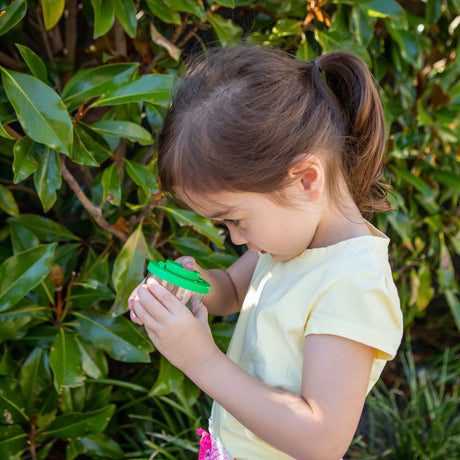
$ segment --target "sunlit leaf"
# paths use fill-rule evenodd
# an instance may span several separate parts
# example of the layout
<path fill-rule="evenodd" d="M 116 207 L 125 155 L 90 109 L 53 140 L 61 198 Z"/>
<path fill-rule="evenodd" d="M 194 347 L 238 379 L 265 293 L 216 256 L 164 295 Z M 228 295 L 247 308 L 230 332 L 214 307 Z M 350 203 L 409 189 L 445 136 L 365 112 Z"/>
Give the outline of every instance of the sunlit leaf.
<path fill-rule="evenodd" d="M 153 139 L 150 133 L 145 129 L 135 123 L 129 121 L 113 120 L 105 120 L 107 121 L 96 122 L 91 125 L 92 129 L 100 134 L 127 139 L 134 142 L 137 142 L 142 145 L 149 145 L 153 143 Z"/>
<path fill-rule="evenodd" d="M 61 187 L 62 179 L 58 153 L 47 146 L 40 157 L 38 168 L 34 174 L 34 184 L 39 197 L 43 206 L 44 212 L 48 212 L 55 203 L 57 198 L 56 191 Z"/>
<path fill-rule="evenodd" d="M 102 36 L 108 32 L 112 27 L 114 22 L 114 18 L 113 5 L 111 1 L 101 0 L 91 0 L 92 5 L 94 14 L 94 38 Z"/>
<path fill-rule="evenodd" d="M 156 181 L 153 175 L 148 171 L 146 167 L 136 162 L 125 159 L 126 171 L 133 181 L 138 185 L 143 188 L 146 195 L 148 195 L 151 193 L 157 193 L 158 189 Z"/>
<path fill-rule="evenodd" d="M 209 22 L 211 23 L 216 34 L 222 46 L 224 46 L 237 43 L 240 39 L 243 33 L 242 28 L 236 24 L 230 19 L 224 19 L 221 15 L 215 14 L 210 14 L 208 18 Z"/>
<path fill-rule="evenodd" d="M 149 10 L 157 17 L 163 21 L 167 23 L 174 24 L 178 25 L 181 24 L 181 20 L 180 16 L 178 12 L 173 10 L 166 4 L 164 0 L 144 0 Z"/>
<path fill-rule="evenodd" d="M 59 152 L 70 154 L 72 142 L 72 123 L 69 115 L 61 99 L 49 86 L 33 76 L 1 68 L 2 77 L 5 91 L 11 104 L 14 108 L 23 129 L 36 142 L 42 143 Z"/>
<path fill-rule="evenodd" d="M 48 80 L 48 76 L 46 67 L 42 59 L 33 51 L 29 47 L 19 44 L 15 44 L 27 65 L 34 76 L 46 84 Z"/>
<path fill-rule="evenodd" d="M 59 21 L 64 11 L 65 4 L 65 0 L 41 0 L 42 10 L 45 27 L 46 31 L 52 29 Z"/>
<path fill-rule="evenodd" d="M 25 0 L 13 0 L 8 6 L 0 17 L 0 35 L 2 35 L 12 28 L 21 21 L 24 17 L 26 13 L 27 8 L 27 4 Z"/>
<path fill-rule="evenodd" d="M 20 140 L 16 142 L 13 149 L 14 153 L 13 172 L 14 170 L 14 182 L 18 183 L 26 179 L 34 172 L 38 169 L 40 155 L 43 151 L 45 147 L 43 144 L 37 144 L 30 137 L 25 136 Z"/>
<path fill-rule="evenodd" d="M 4 186 L 0 184 L 0 209 L 12 216 L 19 217 L 19 208 L 12 192 Z"/>
<path fill-rule="evenodd" d="M 137 23 L 136 12 L 136 8 L 133 0 L 112 0 L 112 2 L 115 14 L 126 32 L 130 37 L 134 37 L 136 35 Z"/>

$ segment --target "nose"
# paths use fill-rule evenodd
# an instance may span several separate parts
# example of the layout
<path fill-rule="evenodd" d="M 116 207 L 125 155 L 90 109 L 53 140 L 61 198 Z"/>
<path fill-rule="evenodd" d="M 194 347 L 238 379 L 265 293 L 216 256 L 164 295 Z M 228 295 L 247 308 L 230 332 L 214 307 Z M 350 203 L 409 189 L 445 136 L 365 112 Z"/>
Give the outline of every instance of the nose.
<path fill-rule="evenodd" d="M 248 242 L 243 233 L 238 227 L 231 227 L 230 229 L 229 227 L 231 241 L 236 245 L 240 245 L 247 244 Z"/>

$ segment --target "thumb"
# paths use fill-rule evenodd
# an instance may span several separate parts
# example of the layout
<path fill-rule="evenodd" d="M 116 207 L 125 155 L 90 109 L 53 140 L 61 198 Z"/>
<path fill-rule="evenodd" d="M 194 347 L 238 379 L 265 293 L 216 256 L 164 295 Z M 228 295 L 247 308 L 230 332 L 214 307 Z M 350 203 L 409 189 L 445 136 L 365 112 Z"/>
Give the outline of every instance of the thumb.
<path fill-rule="evenodd" d="M 178 259 L 177 262 L 180 262 L 184 268 L 191 271 L 195 271 L 196 269 L 196 263 L 194 258 L 190 256 L 185 256 Z"/>

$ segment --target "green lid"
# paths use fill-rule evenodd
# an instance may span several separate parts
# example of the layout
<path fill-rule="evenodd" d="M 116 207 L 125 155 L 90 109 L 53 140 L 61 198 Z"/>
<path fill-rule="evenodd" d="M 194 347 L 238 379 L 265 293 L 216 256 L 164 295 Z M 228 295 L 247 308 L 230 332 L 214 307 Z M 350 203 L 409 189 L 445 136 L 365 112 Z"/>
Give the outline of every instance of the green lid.
<path fill-rule="evenodd" d="M 160 261 L 150 261 L 147 267 L 149 272 L 168 282 L 191 291 L 204 294 L 208 293 L 211 287 L 209 283 L 200 278 L 200 273 L 197 271 L 191 271 L 186 269 L 179 263 L 168 259 L 166 262 Z"/>

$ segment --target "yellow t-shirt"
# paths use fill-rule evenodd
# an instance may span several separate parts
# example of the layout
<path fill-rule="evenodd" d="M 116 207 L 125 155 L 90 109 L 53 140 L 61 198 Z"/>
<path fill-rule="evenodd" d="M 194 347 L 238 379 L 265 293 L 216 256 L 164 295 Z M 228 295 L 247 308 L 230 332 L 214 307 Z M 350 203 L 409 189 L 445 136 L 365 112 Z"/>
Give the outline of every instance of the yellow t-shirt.
<path fill-rule="evenodd" d="M 239 316 L 227 354 L 237 364 L 251 374 L 267 384 L 300 395 L 301 388 L 304 340 L 308 334 L 326 334 L 339 336 L 359 342 L 375 348 L 375 356 L 368 387 L 368 392 L 378 379 L 386 362 L 395 356 L 401 340 L 403 326 L 399 300 L 388 260 L 388 238 L 368 223 L 372 235 L 353 238 L 328 247 L 309 249 L 288 262 L 277 262 L 268 254 L 260 254 L 254 274 Z M 269 445 L 248 430 L 218 404 L 214 403 L 211 416 L 212 432 L 231 458 L 241 460 L 283 460 L 292 458 Z"/>

